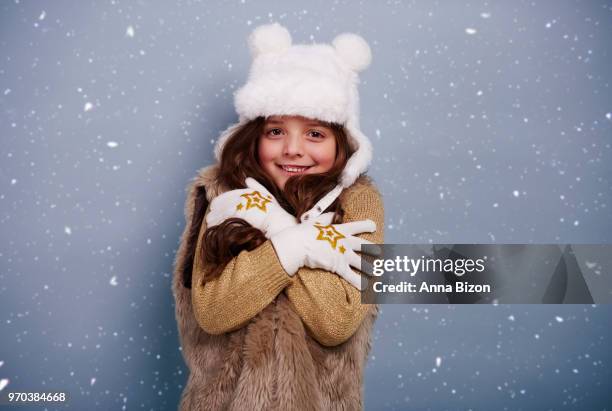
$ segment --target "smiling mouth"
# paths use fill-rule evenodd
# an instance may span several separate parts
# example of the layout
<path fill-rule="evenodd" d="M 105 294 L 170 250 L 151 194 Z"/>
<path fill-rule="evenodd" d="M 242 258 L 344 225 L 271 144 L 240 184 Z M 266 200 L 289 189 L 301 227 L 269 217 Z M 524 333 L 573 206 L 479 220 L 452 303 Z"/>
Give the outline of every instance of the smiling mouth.
<path fill-rule="evenodd" d="M 277 164 L 278 167 L 284 171 L 291 174 L 299 174 L 304 172 L 308 169 L 312 167 L 313 166 L 307 166 L 287 165 L 279 165 Z"/>

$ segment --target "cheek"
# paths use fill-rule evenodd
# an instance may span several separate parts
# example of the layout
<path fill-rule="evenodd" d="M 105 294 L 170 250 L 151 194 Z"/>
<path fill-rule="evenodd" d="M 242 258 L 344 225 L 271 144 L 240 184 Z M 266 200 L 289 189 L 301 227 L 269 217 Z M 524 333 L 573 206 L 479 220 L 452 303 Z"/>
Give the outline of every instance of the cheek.
<path fill-rule="evenodd" d="M 318 164 L 320 171 L 327 171 L 332 168 L 334 164 L 336 156 L 336 145 L 335 141 L 325 142 L 327 143 L 318 144 L 311 152 L 311 156 Z"/>
<path fill-rule="evenodd" d="M 261 164 L 265 167 L 269 164 L 273 162 L 273 161 L 277 156 L 277 149 L 275 144 L 269 140 L 261 138 L 258 150 L 258 156 Z"/>

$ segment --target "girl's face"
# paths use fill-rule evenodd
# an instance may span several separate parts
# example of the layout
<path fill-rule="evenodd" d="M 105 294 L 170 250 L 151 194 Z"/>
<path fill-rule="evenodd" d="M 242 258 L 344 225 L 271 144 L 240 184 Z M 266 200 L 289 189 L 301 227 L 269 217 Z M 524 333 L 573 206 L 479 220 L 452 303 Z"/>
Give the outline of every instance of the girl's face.
<path fill-rule="evenodd" d="M 303 174 L 317 174 L 324 173 L 330 170 L 334 164 L 336 156 L 336 139 L 332 130 L 318 121 L 299 116 L 271 116 L 266 119 L 263 134 L 260 138 L 258 150 L 258 156 L 260 164 L 265 171 L 274 181 L 279 188 L 283 189 L 286 182 L 291 176 Z"/>

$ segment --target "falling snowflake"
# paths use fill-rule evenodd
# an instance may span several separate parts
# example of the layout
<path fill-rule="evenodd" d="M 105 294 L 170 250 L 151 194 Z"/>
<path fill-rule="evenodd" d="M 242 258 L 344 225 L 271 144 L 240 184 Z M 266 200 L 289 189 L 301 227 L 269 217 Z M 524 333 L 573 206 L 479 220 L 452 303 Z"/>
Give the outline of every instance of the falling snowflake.
<path fill-rule="evenodd" d="M 112 276 L 109 282 L 109 284 L 113 286 L 117 286 L 118 285 L 117 278 L 116 276 Z"/>
<path fill-rule="evenodd" d="M 466 34 L 471 35 L 473 35 L 477 33 L 477 30 L 473 28 L 466 28 L 465 30 Z"/>
<path fill-rule="evenodd" d="M 126 35 L 129 37 L 134 37 L 135 33 L 133 26 L 128 26 L 126 30 Z"/>
<path fill-rule="evenodd" d="M 92 110 L 93 106 L 94 105 L 90 102 L 86 102 L 84 106 L 84 111 L 86 112 Z"/>

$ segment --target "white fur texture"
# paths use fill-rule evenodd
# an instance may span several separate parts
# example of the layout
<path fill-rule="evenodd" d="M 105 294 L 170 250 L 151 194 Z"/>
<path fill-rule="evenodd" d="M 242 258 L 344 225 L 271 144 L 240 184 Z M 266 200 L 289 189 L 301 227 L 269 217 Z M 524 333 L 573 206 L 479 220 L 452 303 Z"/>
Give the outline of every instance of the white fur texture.
<path fill-rule="evenodd" d="M 272 23 L 274 24 L 263 25 L 256 28 L 251 34 L 248 41 L 250 50 L 253 57 L 254 58 L 264 53 L 281 53 L 289 48 L 292 42 L 291 36 L 288 30 L 284 27 L 277 23 Z"/>
<path fill-rule="evenodd" d="M 282 115 L 298 115 L 343 124 L 348 120 L 350 103 L 349 105 L 350 88 L 354 87 L 355 75 L 340 62 L 333 48 L 327 45 L 295 45 L 282 53 L 267 53 L 259 55 L 253 62 L 247 84 L 236 92 L 235 103 L 238 114 L 244 118 L 251 119 L 259 116 Z"/>
<path fill-rule="evenodd" d="M 370 65 L 372 57 L 370 48 L 366 41 L 361 36 L 351 33 L 345 33 L 337 36 L 333 41 L 333 45 L 341 59 L 354 71 L 359 72 L 365 69 Z"/>

